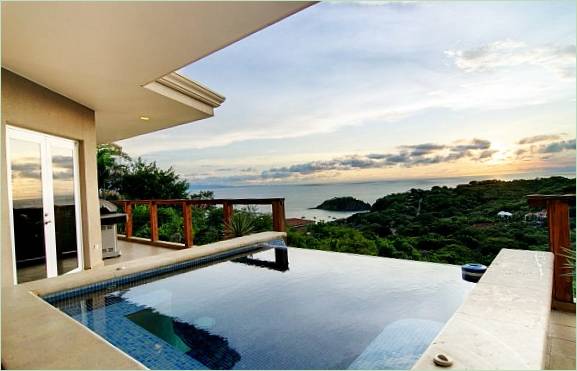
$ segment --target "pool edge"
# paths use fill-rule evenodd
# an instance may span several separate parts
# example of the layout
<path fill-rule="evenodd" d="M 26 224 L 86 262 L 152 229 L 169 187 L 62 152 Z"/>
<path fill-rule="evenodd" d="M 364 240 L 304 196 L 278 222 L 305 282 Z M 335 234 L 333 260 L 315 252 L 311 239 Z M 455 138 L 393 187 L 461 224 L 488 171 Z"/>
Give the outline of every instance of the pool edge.
<path fill-rule="evenodd" d="M 204 257 L 245 248 L 249 246 L 283 238 L 287 235 L 283 232 L 263 232 L 256 234 L 236 238 L 196 247 L 97 268 L 64 276 L 51 278 L 15 286 L 2 288 L 2 353 L 1 360 L 3 368 L 8 369 L 147 369 L 142 364 L 108 342 L 92 331 L 49 304 L 39 297 L 104 281 Z M 30 353 L 30 344 L 34 344 L 34 357 Z"/>
<path fill-rule="evenodd" d="M 487 271 L 420 358 L 413 366 L 411 370 L 439 370 L 444 368 L 435 365 L 433 358 L 438 354 L 443 354 L 451 358 L 453 362 L 451 369 L 472 370 L 476 369 L 497 370 L 537 370 L 544 369 L 547 346 L 546 342 L 551 304 L 553 281 L 553 254 L 548 252 L 506 249 L 502 249 L 489 267 Z"/>

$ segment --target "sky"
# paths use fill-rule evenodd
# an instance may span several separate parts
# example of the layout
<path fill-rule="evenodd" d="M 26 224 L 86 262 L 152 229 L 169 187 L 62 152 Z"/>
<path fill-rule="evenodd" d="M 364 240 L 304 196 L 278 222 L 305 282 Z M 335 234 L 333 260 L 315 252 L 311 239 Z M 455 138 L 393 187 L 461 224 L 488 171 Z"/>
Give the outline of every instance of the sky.
<path fill-rule="evenodd" d="M 156 162 L 163 167 L 171 166 L 193 184 L 229 185 L 354 182 L 399 179 L 480 176 L 530 172 L 575 173 L 576 93 L 575 77 L 576 5 L 574 1 L 376 2 L 366 1 L 316 4 L 182 69 L 180 73 L 224 95 L 227 99 L 211 118 L 119 142 L 129 155 Z"/>

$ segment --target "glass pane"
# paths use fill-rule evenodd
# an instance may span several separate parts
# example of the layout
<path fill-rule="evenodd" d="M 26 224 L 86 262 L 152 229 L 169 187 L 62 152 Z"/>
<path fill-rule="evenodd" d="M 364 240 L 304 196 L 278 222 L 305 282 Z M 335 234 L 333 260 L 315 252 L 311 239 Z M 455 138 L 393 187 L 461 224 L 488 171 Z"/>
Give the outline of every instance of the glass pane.
<path fill-rule="evenodd" d="M 54 201 L 54 216 L 56 240 L 57 272 L 60 275 L 75 269 L 79 266 L 77 247 L 74 183 L 73 150 L 65 148 L 51 147 L 52 156 Z"/>
<path fill-rule="evenodd" d="M 15 253 L 18 283 L 47 278 L 44 230 L 44 222 L 42 196 L 41 163 L 41 149 L 40 144 L 22 140 L 10 139 L 10 150 L 12 178 L 12 189 L 14 224 Z"/>

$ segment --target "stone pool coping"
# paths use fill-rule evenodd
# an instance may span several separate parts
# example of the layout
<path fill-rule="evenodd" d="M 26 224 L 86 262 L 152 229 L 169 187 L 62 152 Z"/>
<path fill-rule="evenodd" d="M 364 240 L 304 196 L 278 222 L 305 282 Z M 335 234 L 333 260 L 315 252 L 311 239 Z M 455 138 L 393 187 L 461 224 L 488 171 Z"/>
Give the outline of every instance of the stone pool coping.
<path fill-rule="evenodd" d="M 551 304 L 553 280 L 553 254 L 548 252 L 502 249 L 485 274 L 414 366 L 413 370 L 449 369 L 470 370 L 535 370 L 544 369 L 547 350 L 546 344 Z M 451 367 L 437 367 L 432 360 L 439 352 L 448 356 L 454 361 Z"/>
<path fill-rule="evenodd" d="M 2 350 L 1 361 L 3 369 L 146 369 L 146 367 L 89 329 L 46 302 L 40 297 L 50 294 L 157 268 L 193 259 L 217 254 L 286 237 L 285 232 L 264 232 L 240 237 L 188 249 L 179 250 L 66 275 L 27 283 L 15 286 L 2 288 L 2 335 L 1 344 Z"/>

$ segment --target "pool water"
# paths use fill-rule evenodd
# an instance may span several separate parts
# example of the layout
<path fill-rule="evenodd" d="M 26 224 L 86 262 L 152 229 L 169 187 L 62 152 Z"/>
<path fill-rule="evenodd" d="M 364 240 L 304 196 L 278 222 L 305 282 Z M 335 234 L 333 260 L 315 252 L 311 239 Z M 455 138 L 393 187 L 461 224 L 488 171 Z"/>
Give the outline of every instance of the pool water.
<path fill-rule="evenodd" d="M 51 303 L 151 369 L 408 369 L 417 360 L 464 299 L 473 285 L 462 280 L 459 266 L 453 266 L 303 249 L 278 247 L 257 251 L 199 268 L 180 271 L 128 285 L 57 301 Z"/>

